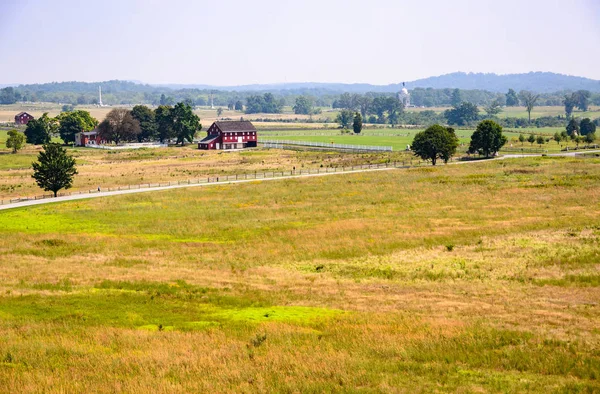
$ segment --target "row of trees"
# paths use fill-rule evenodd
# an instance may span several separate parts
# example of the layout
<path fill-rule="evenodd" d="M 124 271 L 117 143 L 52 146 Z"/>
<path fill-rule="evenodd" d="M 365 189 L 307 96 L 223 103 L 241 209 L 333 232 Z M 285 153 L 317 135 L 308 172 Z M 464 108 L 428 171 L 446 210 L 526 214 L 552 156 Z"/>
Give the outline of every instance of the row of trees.
<path fill-rule="evenodd" d="M 146 106 L 139 105 L 130 110 L 122 108 L 116 108 L 110 111 L 104 120 L 100 123 L 86 111 L 80 110 L 64 112 L 53 118 L 44 113 L 40 118 L 30 121 L 25 130 L 25 136 L 28 143 L 37 145 L 49 143 L 54 135 L 58 134 L 67 145 L 75 142 L 75 135 L 80 132 L 90 131 L 97 127 L 101 137 L 105 140 L 118 144 L 124 142 L 136 141 L 140 142 L 157 140 L 161 142 L 175 140 L 177 144 L 182 144 L 186 141 L 192 142 L 197 132 L 202 129 L 199 117 L 193 113 L 192 107 L 188 104 L 179 102 L 174 106 L 163 105 L 153 110 Z"/>
<path fill-rule="evenodd" d="M 446 164 L 455 153 L 459 145 L 459 141 L 454 129 L 450 127 L 445 127 L 437 124 L 429 127 L 425 130 L 416 134 L 412 144 L 412 149 L 415 155 L 422 159 L 431 161 L 434 166 L 438 160 L 443 160 Z M 471 137 L 470 145 L 468 151 L 470 154 L 477 153 L 488 158 L 493 156 L 506 144 L 507 139 L 502 132 L 502 127 L 492 120 L 485 120 L 480 122 Z"/>

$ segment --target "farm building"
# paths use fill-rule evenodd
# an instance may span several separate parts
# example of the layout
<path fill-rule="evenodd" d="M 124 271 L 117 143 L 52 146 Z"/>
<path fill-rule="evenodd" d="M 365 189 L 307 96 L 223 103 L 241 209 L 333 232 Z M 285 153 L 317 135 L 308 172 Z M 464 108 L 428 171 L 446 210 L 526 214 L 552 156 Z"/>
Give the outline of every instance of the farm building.
<path fill-rule="evenodd" d="M 85 147 L 87 145 L 102 145 L 105 141 L 102 140 L 97 130 L 96 129 L 88 132 L 80 132 L 75 135 L 75 143 L 77 146 L 81 146 Z"/>
<path fill-rule="evenodd" d="M 15 115 L 15 124 L 20 125 L 25 125 L 30 121 L 34 119 L 34 117 L 26 112 L 20 112 L 19 114 Z"/>
<path fill-rule="evenodd" d="M 211 149 L 240 149 L 257 146 L 257 130 L 250 121 L 217 121 L 211 125 L 207 132 L 207 136 L 198 143 L 198 148 L 207 150 Z"/>

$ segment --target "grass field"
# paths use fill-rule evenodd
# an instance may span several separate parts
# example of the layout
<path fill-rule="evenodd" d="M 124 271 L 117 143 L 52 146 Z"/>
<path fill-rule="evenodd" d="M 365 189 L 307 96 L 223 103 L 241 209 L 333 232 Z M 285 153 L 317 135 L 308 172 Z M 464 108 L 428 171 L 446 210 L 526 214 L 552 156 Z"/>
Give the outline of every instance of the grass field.
<path fill-rule="evenodd" d="M 279 171 L 284 171 L 326 167 L 338 167 L 365 164 L 374 164 L 389 161 L 402 161 L 407 155 L 401 152 L 364 154 L 344 154 L 336 152 L 303 152 L 272 150 L 252 150 L 240 152 L 206 151 L 198 150 L 193 144 L 185 147 L 112 151 L 106 151 L 87 148 L 68 148 L 68 152 L 76 158 L 78 174 L 74 179 L 73 188 L 67 191 L 83 191 L 94 190 L 99 186 L 104 190 L 114 187 L 162 182 L 179 181 L 210 177 Z M 33 196 L 44 194 L 32 177 L 31 163 L 36 160 L 40 147 L 29 146 L 15 155 L 6 150 L 0 149 L 0 199 Z"/>
<path fill-rule="evenodd" d="M 594 392 L 600 391 L 600 294 L 599 159 L 539 158 L 404 170 L 161 192 L 56 204 L 0 212 L 0 387 L 7 392 L 188 392 L 193 391 L 230 392 L 268 391 L 287 392 L 377 391 L 392 392 Z"/>

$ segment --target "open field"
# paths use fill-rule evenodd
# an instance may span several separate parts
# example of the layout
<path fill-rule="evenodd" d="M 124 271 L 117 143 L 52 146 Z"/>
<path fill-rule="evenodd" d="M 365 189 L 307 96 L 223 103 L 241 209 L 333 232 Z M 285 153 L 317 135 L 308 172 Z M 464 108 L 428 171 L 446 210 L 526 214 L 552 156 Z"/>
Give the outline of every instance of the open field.
<path fill-rule="evenodd" d="M 441 167 L 182 190 L 56 204 L 0 212 L 0 352 L 0 386 L 9 392 L 112 392 L 369 391 L 434 392 L 597 392 L 600 369 L 600 296 L 599 159 L 539 158 Z"/>
<path fill-rule="evenodd" d="M 258 149 L 231 152 L 198 150 L 194 144 L 184 147 L 111 151 L 98 150 L 89 148 L 68 148 L 68 152 L 76 158 L 78 174 L 74 179 L 73 188 L 67 191 L 82 191 L 95 190 L 99 185 L 103 190 L 114 187 L 162 182 L 180 181 L 201 178 L 271 171 L 291 171 L 295 166 L 298 170 L 312 168 L 349 166 L 363 164 L 374 164 L 389 161 L 401 161 L 408 156 L 404 152 L 384 153 L 354 154 L 331 152 L 304 152 Z M 31 163 L 36 160 L 40 147 L 29 146 L 15 155 L 5 149 L 0 151 L 0 199 L 42 195 L 43 191 L 39 188 L 32 177 Z"/>

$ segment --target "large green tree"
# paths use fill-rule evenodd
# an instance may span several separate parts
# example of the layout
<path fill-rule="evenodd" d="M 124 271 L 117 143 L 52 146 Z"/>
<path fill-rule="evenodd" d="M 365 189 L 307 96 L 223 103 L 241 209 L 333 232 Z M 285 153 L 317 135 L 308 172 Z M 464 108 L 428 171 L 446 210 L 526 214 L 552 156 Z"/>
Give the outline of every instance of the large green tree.
<path fill-rule="evenodd" d="M 531 92 L 527 91 L 521 91 L 519 95 L 521 101 L 525 107 L 528 113 L 528 118 L 530 124 L 531 121 L 531 113 L 537 102 L 540 96 L 539 94 L 535 94 Z"/>
<path fill-rule="evenodd" d="M 412 149 L 415 155 L 424 160 L 431 160 L 432 165 L 436 165 L 437 160 L 440 159 L 447 163 L 456 151 L 459 141 L 455 133 L 454 129 L 435 124 L 429 127 L 425 130 L 416 134 L 412 143 Z"/>
<path fill-rule="evenodd" d="M 34 172 L 32 176 L 43 190 L 48 191 L 53 191 L 55 198 L 59 190 L 63 189 L 68 189 L 72 186 L 73 178 L 77 173 L 75 166 L 76 163 L 74 158 L 67 154 L 66 150 L 58 144 L 49 143 L 43 146 L 43 150 L 38 155 L 38 161 L 33 163 L 32 166 Z"/>
<path fill-rule="evenodd" d="M 98 127 L 99 134 L 104 140 L 113 142 L 117 145 L 122 142 L 127 142 L 136 140 L 141 131 L 140 124 L 132 115 L 131 111 L 124 108 L 114 108 L 107 114 L 105 118 Z"/>
<path fill-rule="evenodd" d="M 7 133 L 6 147 L 13 150 L 12 151 L 13 154 L 17 153 L 18 150 L 22 149 L 25 143 L 25 135 L 17 130 L 9 130 Z"/>
<path fill-rule="evenodd" d="M 138 121 L 140 125 L 140 132 L 137 136 L 139 142 L 148 141 L 152 141 L 156 139 L 157 135 L 157 126 L 154 112 L 149 107 L 142 105 L 137 105 L 132 108 L 131 113 L 134 119 Z"/>
<path fill-rule="evenodd" d="M 580 125 L 580 132 L 582 136 L 586 136 L 586 135 L 595 133 L 596 129 L 596 125 L 588 118 L 585 118 L 581 120 Z"/>
<path fill-rule="evenodd" d="M 502 132 L 502 127 L 492 120 L 485 120 L 479 123 L 475 131 L 472 135 L 470 145 L 468 151 L 470 153 L 478 153 L 488 158 L 495 155 L 506 143 L 507 139 Z"/>
<path fill-rule="evenodd" d="M 341 111 L 340 112 L 336 118 L 336 122 L 338 123 L 340 128 L 346 129 L 350 127 L 353 121 L 354 115 L 353 111 L 345 109 Z"/>
<path fill-rule="evenodd" d="M 458 89 L 454 89 L 451 95 L 450 103 L 453 107 L 457 107 L 463 102 L 461 93 L 459 89 L 457 88 Z"/>
<path fill-rule="evenodd" d="M 506 106 L 518 106 L 519 104 L 519 99 L 517 94 L 514 89 L 509 89 L 506 95 Z"/>
<path fill-rule="evenodd" d="M 303 114 L 305 115 L 312 114 L 313 110 L 313 102 L 311 98 L 306 96 L 298 96 L 295 101 L 295 105 L 293 107 L 294 113 L 297 114 Z"/>
<path fill-rule="evenodd" d="M 565 108 L 566 118 L 570 118 L 575 107 L 577 103 L 577 101 L 574 95 L 575 94 L 569 94 L 564 96 L 563 103 Z"/>
<path fill-rule="evenodd" d="M 174 108 L 170 106 L 161 105 L 155 109 L 154 114 L 157 127 L 157 135 L 161 143 L 166 141 L 174 137 L 173 125 L 170 112 Z"/>
<path fill-rule="evenodd" d="M 58 131 L 60 136 L 66 144 L 75 142 L 75 135 L 80 132 L 91 131 L 98 125 L 98 121 L 94 118 L 91 115 L 88 111 L 82 110 L 78 110 L 59 114 L 56 118 L 59 122 Z"/>
<path fill-rule="evenodd" d="M 40 118 L 29 121 L 25 130 L 25 134 L 27 142 L 31 144 L 38 145 L 42 145 L 50 142 L 52 136 L 56 131 L 58 126 L 58 122 L 56 119 L 48 117 L 48 113 L 44 113 Z"/>
<path fill-rule="evenodd" d="M 447 120 L 448 124 L 453 125 L 458 125 L 460 126 L 468 124 L 470 122 L 477 120 L 479 111 L 476 105 L 468 102 L 462 102 L 460 105 L 453 108 L 445 111 L 444 115 Z"/>
<path fill-rule="evenodd" d="M 170 117 L 173 133 L 176 138 L 176 142 L 177 144 L 181 143 L 183 145 L 185 141 L 192 142 L 197 132 L 198 132 L 202 129 L 202 125 L 200 123 L 200 119 L 193 111 L 190 105 L 181 102 L 176 104 L 174 108 L 170 112 Z"/>

